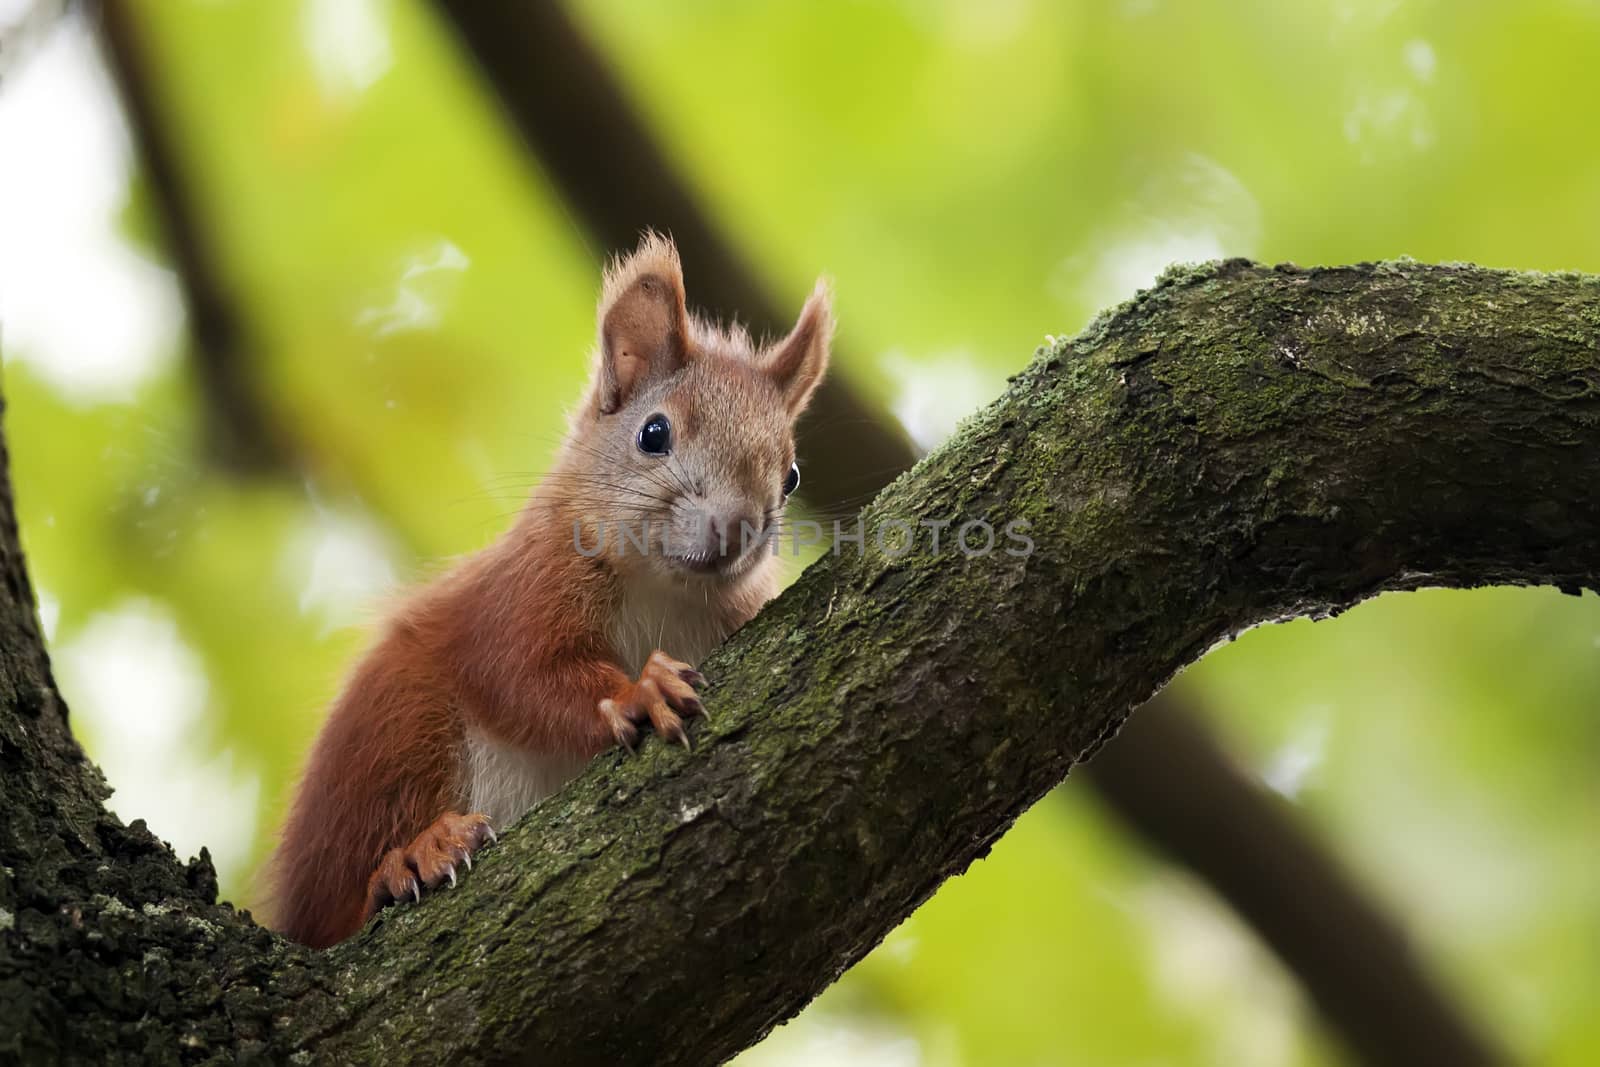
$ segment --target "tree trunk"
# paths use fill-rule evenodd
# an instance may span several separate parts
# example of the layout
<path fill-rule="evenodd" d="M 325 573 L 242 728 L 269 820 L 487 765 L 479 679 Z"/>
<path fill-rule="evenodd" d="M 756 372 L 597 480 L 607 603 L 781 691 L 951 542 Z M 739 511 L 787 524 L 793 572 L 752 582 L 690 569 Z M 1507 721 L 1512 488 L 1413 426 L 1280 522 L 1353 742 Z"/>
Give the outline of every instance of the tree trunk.
<path fill-rule="evenodd" d="M 698 1063 L 729 1057 L 793 1014 L 1111 735 L 1135 705 L 1210 647 L 1259 622 L 1333 613 L 1382 590 L 1498 583 L 1596 587 L 1600 560 L 1600 279 L 1398 264 L 1304 271 L 1231 262 L 1176 272 L 1072 341 L 1044 347 L 1003 396 L 866 510 L 866 540 L 820 562 L 706 663 L 714 722 L 698 731 L 693 754 L 648 742 L 635 759 L 612 753 L 509 831 L 457 890 L 391 910 L 356 939 L 320 955 L 289 945 L 218 904 L 208 861 L 181 866 L 138 823 L 124 828 L 100 806 L 105 787 L 71 740 L 40 646 L 6 490 L 0 536 L 6 582 L 0 637 L 0 1052 L 40 1058 L 279 1059 L 301 1050 L 336 1059 Z M 998 532 L 995 550 L 968 558 L 952 545 L 958 528 L 979 520 Z M 916 550 L 898 555 L 894 521 L 918 530 Z M 1028 522 L 1029 553 L 1001 531 L 1016 519 Z M 938 553 L 923 522 L 944 522 Z"/>

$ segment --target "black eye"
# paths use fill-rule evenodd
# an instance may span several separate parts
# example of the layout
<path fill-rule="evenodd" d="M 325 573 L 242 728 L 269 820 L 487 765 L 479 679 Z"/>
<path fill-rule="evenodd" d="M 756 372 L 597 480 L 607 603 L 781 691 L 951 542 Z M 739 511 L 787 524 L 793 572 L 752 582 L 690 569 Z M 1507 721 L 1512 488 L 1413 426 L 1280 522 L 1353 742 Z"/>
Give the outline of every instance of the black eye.
<path fill-rule="evenodd" d="M 790 468 L 782 484 L 782 492 L 785 497 L 790 496 L 798 487 L 800 480 L 800 471 L 797 463 L 792 463 Z"/>
<path fill-rule="evenodd" d="M 669 452 L 671 444 L 671 429 L 669 421 L 664 414 L 657 413 L 651 415 L 642 426 L 637 436 L 637 447 L 644 453 L 661 455 Z"/>

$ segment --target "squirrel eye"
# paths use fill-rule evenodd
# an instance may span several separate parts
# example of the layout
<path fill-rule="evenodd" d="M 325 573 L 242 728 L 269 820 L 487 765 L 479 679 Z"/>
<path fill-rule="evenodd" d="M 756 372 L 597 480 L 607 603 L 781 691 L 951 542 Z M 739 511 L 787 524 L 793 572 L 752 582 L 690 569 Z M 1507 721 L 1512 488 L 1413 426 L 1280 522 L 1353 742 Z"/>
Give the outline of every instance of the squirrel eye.
<path fill-rule="evenodd" d="M 667 417 L 660 413 L 654 413 L 646 420 L 637 435 L 637 445 L 640 451 L 648 454 L 661 455 L 669 452 L 671 443 L 671 428 Z"/>
<path fill-rule="evenodd" d="M 798 488 L 800 480 L 800 471 L 797 463 L 792 463 L 790 468 L 784 479 L 782 486 L 782 492 L 785 498 L 789 496 Z"/>

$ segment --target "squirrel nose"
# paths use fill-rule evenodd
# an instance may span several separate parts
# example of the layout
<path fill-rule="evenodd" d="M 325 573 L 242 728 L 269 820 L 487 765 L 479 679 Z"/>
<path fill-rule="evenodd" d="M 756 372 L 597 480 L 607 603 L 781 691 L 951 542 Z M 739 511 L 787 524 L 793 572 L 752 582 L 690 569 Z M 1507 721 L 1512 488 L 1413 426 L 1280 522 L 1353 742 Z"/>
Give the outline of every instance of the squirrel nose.
<path fill-rule="evenodd" d="M 733 558 L 741 555 L 748 546 L 745 542 L 754 540 L 756 533 L 756 523 L 744 513 L 725 512 L 710 514 L 709 519 L 709 533 L 713 548 L 724 558 Z"/>

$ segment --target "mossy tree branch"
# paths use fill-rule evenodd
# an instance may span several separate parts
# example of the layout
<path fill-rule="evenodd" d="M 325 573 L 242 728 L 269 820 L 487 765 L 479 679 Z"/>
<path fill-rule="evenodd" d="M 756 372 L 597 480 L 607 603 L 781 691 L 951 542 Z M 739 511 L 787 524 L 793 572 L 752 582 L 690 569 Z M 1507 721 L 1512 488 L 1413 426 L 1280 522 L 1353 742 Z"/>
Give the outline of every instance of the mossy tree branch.
<path fill-rule="evenodd" d="M 205 864 L 182 868 L 96 807 L 92 791 L 13 787 L 12 770 L 37 765 L 84 777 L 61 753 L 65 715 L 38 676 L 37 635 L 12 619 L 5 630 L 0 905 L 12 918 L 0 941 L 0 1048 L 167 1051 L 171 1058 L 314 1050 L 323 1056 L 435 1062 L 463 1053 L 495 1061 L 701 1063 L 731 1055 L 798 1010 L 1116 730 L 1130 710 L 1206 649 L 1259 622 L 1335 612 L 1379 591 L 1433 585 L 1554 584 L 1570 591 L 1600 585 L 1600 279 L 1399 264 L 1306 271 L 1233 262 L 1175 274 L 1075 339 L 1042 349 L 1004 396 L 869 507 L 865 521 L 1029 522 L 1034 551 L 971 558 L 919 549 L 895 559 L 874 544 L 822 561 L 706 664 L 714 720 L 691 755 L 650 742 L 636 759 L 611 755 L 513 829 L 456 891 L 391 911 L 355 940 L 319 956 L 286 945 L 211 903 Z M 24 577 L 7 582 L 13 614 L 28 603 Z"/>

